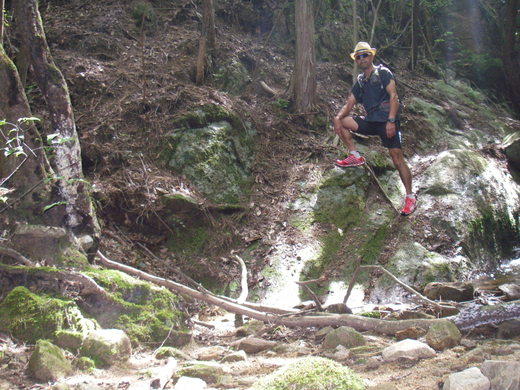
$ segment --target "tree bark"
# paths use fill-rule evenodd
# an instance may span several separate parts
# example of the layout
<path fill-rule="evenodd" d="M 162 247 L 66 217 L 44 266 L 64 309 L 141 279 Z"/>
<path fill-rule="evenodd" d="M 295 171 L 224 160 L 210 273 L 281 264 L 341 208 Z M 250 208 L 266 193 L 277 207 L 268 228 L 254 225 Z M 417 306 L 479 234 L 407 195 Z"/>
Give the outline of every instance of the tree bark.
<path fill-rule="evenodd" d="M 199 40 L 199 47 L 196 66 L 196 84 L 199 85 L 203 84 L 205 73 L 208 63 L 212 66 L 214 50 L 216 45 L 214 15 L 214 5 L 213 0 L 203 0 L 203 15 L 201 31 L 201 36 Z"/>
<path fill-rule="evenodd" d="M 412 0 L 412 22 L 411 45 L 411 71 L 415 70 L 417 62 L 417 55 L 419 32 L 419 25 L 418 21 L 419 15 L 419 0 Z"/>
<path fill-rule="evenodd" d="M 353 45 L 356 45 L 358 41 L 359 29 L 358 25 L 357 10 L 357 0 L 352 0 L 353 23 L 352 32 Z M 354 84 L 357 80 L 357 76 L 358 70 L 357 65 L 354 60 L 352 75 L 352 83 Z"/>
<path fill-rule="evenodd" d="M 4 12 L 5 0 L 0 0 L 0 46 L 3 46 L 4 26 Z"/>
<path fill-rule="evenodd" d="M 295 83 L 294 87 L 296 112 L 305 113 L 311 112 L 315 102 L 316 88 L 317 84 L 316 79 L 315 50 L 314 33 L 315 35 L 314 19 L 311 0 L 296 0 L 295 9 L 296 43 Z"/>
<path fill-rule="evenodd" d="M 506 77 L 506 86 L 509 97 L 518 114 L 520 111 L 520 74 L 518 71 L 520 64 L 519 54 L 516 49 L 517 39 L 517 19 L 519 3 L 519 0 L 508 0 L 505 9 L 504 32 L 504 43 L 503 56 L 504 70 Z"/>
<path fill-rule="evenodd" d="M 52 132 L 58 135 L 54 143 L 54 161 L 56 173 L 60 179 L 58 180 L 59 192 L 65 204 L 63 216 L 65 226 L 77 234 L 86 233 L 93 235 L 95 239 L 99 237 L 99 228 L 92 207 L 83 176 L 79 142 L 76 130 L 74 117 L 67 85 L 63 75 L 54 62 L 48 46 L 36 0 L 20 0 L 15 3 L 16 21 L 19 25 L 22 38 L 28 45 L 30 56 L 30 61 L 38 87 L 42 93 L 50 113 Z"/>

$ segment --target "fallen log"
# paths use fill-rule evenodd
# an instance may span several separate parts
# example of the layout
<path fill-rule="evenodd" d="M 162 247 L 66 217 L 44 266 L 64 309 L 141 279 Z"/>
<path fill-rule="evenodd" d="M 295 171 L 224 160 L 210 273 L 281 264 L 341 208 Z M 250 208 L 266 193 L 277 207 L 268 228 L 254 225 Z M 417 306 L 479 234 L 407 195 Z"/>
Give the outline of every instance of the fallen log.
<path fill-rule="evenodd" d="M 373 331 L 377 333 L 393 335 L 397 332 L 403 330 L 413 327 L 421 328 L 427 330 L 433 324 L 440 320 L 434 319 L 415 319 L 395 321 L 390 321 L 347 314 L 321 314 L 312 316 L 292 317 L 283 317 L 251 309 L 247 307 L 221 298 L 213 295 L 206 294 L 170 280 L 155 276 L 134 268 L 111 260 L 98 251 L 97 254 L 101 264 L 106 267 L 118 270 L 168 288 L 182 295 L 184 295 L 221 307 L 230 312 L 247 316 L 274 325 L 281 325 L 289 327 L 314 327 L 337 326 L 349 326 L 359 331 Z"/>

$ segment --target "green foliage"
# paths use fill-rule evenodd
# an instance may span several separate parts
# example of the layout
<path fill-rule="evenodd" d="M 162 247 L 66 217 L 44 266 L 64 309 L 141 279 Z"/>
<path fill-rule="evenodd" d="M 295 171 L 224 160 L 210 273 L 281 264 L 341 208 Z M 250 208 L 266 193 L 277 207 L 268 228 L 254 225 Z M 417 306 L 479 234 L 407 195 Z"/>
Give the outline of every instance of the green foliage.
<path fill-rule="evenodd" d="M 133 4 L 132 11 L 132 17 L 137 27 L 151 29 L 155 28 L 157 21 L 157 17 L 155 9 L 151 3 L 147 1 L 137 1 Z"/>
<path fill-rule="evenodd" d="M 252 386 L 251 390 L 328 390 L 332 389 L 337 390 L 361 390 L 365 389 L 362 379 L 355 374 L 351 369 L 329 359 L 318 357 L 308 357 L 299 360 L 278 371 Z"/>

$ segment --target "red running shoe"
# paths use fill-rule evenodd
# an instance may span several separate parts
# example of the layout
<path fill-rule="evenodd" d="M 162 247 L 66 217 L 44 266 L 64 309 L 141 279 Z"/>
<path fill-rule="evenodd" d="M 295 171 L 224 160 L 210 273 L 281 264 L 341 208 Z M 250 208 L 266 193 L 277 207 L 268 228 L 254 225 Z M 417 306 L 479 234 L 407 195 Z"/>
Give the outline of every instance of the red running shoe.
<path fill-rule="evenodd" d="M 401 215 L 403 216 L 407 216 L 413 213 L 416 209 L 417 203 L 417 198 L 415 194 L 413 198 L 407 196 L 405 197 L 404 206 L 401 211 Z"/>
<path fill-rule="evenodd" d="M 335 165 L 339 167 L 353 167 L 362 165 L 366 162 L 365 161 L 364 157 L 360 156 L 361 157 L 357 158 L 352 154 L 349 154 L 345 159 L 341 160 L 336 160 Z"/>

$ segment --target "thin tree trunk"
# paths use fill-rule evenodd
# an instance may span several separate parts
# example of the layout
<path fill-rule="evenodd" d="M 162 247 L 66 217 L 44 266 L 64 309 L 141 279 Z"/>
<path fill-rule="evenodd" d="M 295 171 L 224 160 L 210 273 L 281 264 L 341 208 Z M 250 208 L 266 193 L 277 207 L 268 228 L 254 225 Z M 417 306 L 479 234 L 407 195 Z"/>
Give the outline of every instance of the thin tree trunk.
<path fill-rule="evenodd" d="M 520 74 L 518 70 L 520 64 L 519 53 L 515 50 L 517 30 L 516 22 L 518 13 L 519 0 L 509 0 L 506 5 L 505 11 L 504 30 L 504 47 L 503 54 L 504 70 L 506 77 L 506 86 L 509 97 L 517 112 L 520 112 Z"/>
<path fill-rule="evenodd" d="M 353 18 L 353 26 L 352 30 L 353 38 L 353 43 L 355 46 L 358 41 L 358 36 L 359 30 L 358 26 L 357 9 L 357 0 L 352 0 Z M 357 76 L 358 70 L 357 65 L 354 61 L 352 76 L 352 80 L 353 84 L 357 81 Z"/>
<path fill-rule="evenodd" d="M 295 95 L 296 111 L 302 113 L 307 113 L 311 111 L 315 101 L 316 89 L 315 48 L 314 36 L 315 30 L 314 23 L 314 19 L 311 0 L 296 0 L 295 7 L 296 43 L 295 86 Z"/>
<path fill-rule="evenodd" d="M 46 40 L 36 0 L 18 0 L 15 4 L 16 21 L 19 25 L 22 38 L 28 45 L 30 54 L 30 60 L 36 82 L 45 100 L 50 114 L 52 130 L 57 136 L 54 148 L 55 157 L 54 161 L 56 173 L 60 178 L 58 183 L 61 200 L 65 202 L 64 213 L 64 226 L 70 229 L 75 233 L 85 233 L 92 234 L 96 239 L 99 235 L 99 231 L 88 193 L 83 178 L 80 147 L 67 85 L 62 74 L 55 64 Z"/>
<path fill-rule="evenodd" d="M 3 42 L 4 26 L 4 10 L 5 0 L 0 0 L 0 46 L 3 46 Z"/>
<path fill-rule="evenodd" d="M 371 30 L 370 38 L 369 42 L 371 46 L 372 45 L 375 32 L 375 29 L 377 22 L 379 8 L 380 8 L 382 0 L 379 0 L 376 7 L 374 7 L 373 2 L 372 0 L 371 3 L 371 4 L 373 12 L 373 18 Z"/>
<path fill-rule="evenodd" d="M 203 0 L 203 15 L 201 31 L 201 36 L 199 40 L 199 47 L 196 66 L 196 84 L 201 85 L 204 81 L 205 72 L 207 67 L 212 67 L 214 51 L 216 45 L 214 16 L 214 5 L 213 0 Z"/>
<path fill-rule="evenodd" d="M 419 33 L 418 29 L 419 27 L 418 19 L 419 15 L 419 0 L 412 0 L 412 26 L 411 41 L 412 39 L 411 46 L 411 71 L 415 70 L 417 62 L 417 52 Z"/>

